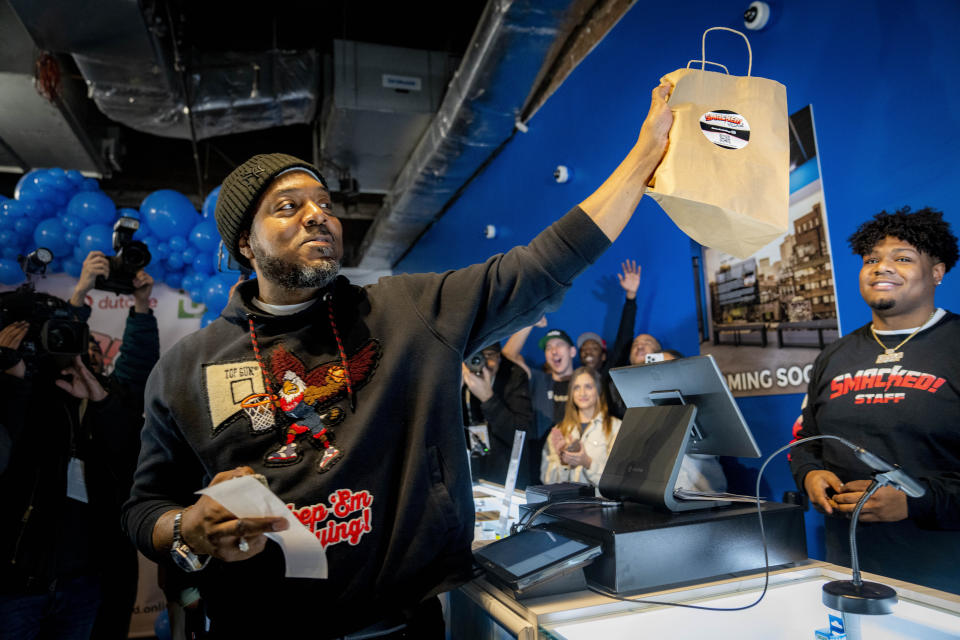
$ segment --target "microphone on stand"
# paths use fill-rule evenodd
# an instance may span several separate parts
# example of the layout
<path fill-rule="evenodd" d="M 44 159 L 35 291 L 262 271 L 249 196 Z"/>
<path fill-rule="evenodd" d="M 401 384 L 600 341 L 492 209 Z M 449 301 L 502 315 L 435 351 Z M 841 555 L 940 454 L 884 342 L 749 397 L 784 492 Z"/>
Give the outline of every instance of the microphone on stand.
<path fill-rule="evenodd" d="M 925 494 L 925 487 L 920 483 L 904 472 L 902 468 L 895 464 L 891 463 L 855 444 L 843 440 L 844 444 L 852 448 L 856 457 L 872 469 L 881 473 L 876 478 L 882 478 L 887 481 L 882 484 L 889 484 L 902 491 L 910 497 L 919 498 Z"/>
<path fill-rule="evenodd" d="M 877 615 L 890 613 L 898 598 L 895 590 L 885 585 L 862 581 L 860 573 L 855 534 L 859 515 L 864 505 L 877 490 L 886 485 L 890 485 L 913 498 L 922 497 L 926 491 L 924 486 L 905 472 L 899 466 L 889 462 L 857 445 L 842 438 L 835 437 L 853 450 L 855 457 L 876 472 L 871 483 L 858 502 L 852 515 L 849 535 L 851 558 L 852 580 L 831 581 L 822 587 L 822 603 L 828 607 L 843 612 L 845 630 L 849 626 L 848 638 L 859 640 L 859 615 Z"/>

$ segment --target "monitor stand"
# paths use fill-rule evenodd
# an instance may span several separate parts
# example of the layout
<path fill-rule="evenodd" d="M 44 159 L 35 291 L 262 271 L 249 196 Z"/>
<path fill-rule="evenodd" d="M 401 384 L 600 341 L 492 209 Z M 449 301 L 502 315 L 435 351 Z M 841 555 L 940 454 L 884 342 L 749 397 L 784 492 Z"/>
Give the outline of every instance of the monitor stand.
<path fill-rule="evenodd" d="M 674 497 L 674 488 L 693 432 L 697 410 L 695 404 L 628 407 L 599 484 L 600 494 L 607 498 L 641 503 L 663 511 L 677 512 L 726 506 L 730 501 L 679 500 Z"/>

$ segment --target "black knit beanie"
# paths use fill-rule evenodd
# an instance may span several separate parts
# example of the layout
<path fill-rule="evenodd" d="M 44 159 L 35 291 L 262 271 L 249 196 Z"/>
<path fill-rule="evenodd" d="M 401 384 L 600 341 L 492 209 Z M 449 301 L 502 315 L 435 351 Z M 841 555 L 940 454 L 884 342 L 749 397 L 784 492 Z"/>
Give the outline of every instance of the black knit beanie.
<path fill-rule="evenodd" d="M 250 263 L 239 251 L 238 242 L 240 235 L 250 227 L 260 198 L 274 178 L 280 173 L 293 168 L 303 168 L 314 174 L 328 191 L 327 183 L 320 172 L 311 164 L 292 156 L 279 153 L 256 155 L 237 167 L 224 179 L 218 196 L 214 215 L 217 226 L 225 247 L 241 265 L 250 268 Z"/>

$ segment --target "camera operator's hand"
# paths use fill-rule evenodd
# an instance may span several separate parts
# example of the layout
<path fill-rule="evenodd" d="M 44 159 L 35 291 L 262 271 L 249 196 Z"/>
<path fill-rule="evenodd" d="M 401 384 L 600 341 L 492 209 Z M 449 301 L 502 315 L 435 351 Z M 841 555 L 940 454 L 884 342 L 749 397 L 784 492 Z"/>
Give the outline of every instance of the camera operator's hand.
<path fill-rule="evenodd" d="M 480 374 L 475 374 L 463 363 L 463 381 L 474 396 L 482 402 L 485 402 L 493 396 L 492 381 L 492 374 L 486 366 L 482 368 Z"/>
<path fill-rule="evenodd" d="M 85 299 L 88 292 L 94 288 L 97 276 L 109 277 L 109 260 L 101 251 L 91 251 L 83 263 L 82 270 L 79 278 L 69 302 L 75 307 L 81 307 L 85 305 Z"/>
<path fill-rule="evenodd" d="M 153 278 L 144 270 L 139 270 L 132 282 L 134 287 L 135 313 L 147 313 L 150 307 L 149 302 L 154 282 Z"/>
<path fill-rule="evenodd" d="M 56 379 L 56 385 L 78 399 L 88 399 L 94 402 L 98 402 L 106 398 L 108 394 L 91 371 L 83 363 L 78 354 L 73 363 L 61 372 L 64 375 L 69 376 L 70 380 Z"/>
<path fill-rule="evenodd" d="M 25 321 L 17 321 L 3 328 L 0 332 L 0 346 L 15 351 L 19 348 L 22 340 L 25 336 L 29 328 L 29 322 Z M 11 367 L 7 368 L 4 372 L 9 375 L 20 378 L 23 378 L 25 374 L 25 364 L 21 356 Z"/>

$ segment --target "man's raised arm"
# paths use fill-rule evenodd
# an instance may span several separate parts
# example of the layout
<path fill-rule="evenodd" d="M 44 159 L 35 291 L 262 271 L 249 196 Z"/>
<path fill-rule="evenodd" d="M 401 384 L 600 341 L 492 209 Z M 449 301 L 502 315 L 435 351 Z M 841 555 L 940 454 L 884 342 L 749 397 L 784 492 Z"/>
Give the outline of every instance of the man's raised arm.
<path fill-rule="evenodd" d="M 650 109 L 643 124 L 637 141 L 626 157 L 601 186 L 580 204 L 580 208 L 592 218 L 612 243 L 626 225 L 643 195 L 648 183 L 666 150 L 669 132 L 673 122 L 673 115 L 666 102 L 672 87 L 668 84 L 662 84 L 653 90 Z"/>

